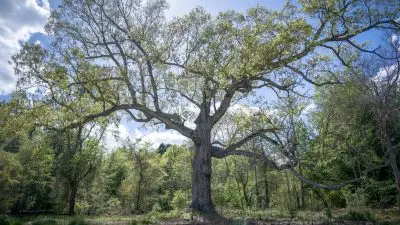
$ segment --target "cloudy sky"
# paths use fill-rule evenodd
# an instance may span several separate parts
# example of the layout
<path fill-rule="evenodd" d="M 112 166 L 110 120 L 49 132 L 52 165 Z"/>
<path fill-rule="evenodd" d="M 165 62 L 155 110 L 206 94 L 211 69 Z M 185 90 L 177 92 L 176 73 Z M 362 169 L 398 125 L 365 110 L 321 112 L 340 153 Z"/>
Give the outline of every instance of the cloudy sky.
<path fill-rule="evenodd" d="M 48 41 L 44 31 L 44 27 L 50 14 L 51 9 L 57 7 L 61 0 L 1 0 L 0 11 L 0 100 L 9 98 L 9 94 L 14 90 L 16 79 L 10 64 L 11 56 L 19 51 L 23 42 L 39 42 L 44 44 Z M 176 16 L 180 16 L 188 12 L 193 8 L 197 6 L 201 6 L 214 15 L 221 11 L 231 9 L 243 11 L 250 7 L 255 6 L 259 4 L 272 9 L 278 9 L 283 6 L 284 0 L 250 0 L 242 1 L 220 0 L 170 0 L 170 8 L 167 13 L 167 18 L 172 18 Z M 120 145 L 122 140 L 126 138 L 141 138 L 145 141 L 151 141 L 156 146 L 163 142 L 175 144 L 184 142 L 185 138 L 174 131 L 160 131 L 144 128 L 137 124 L 133 124 L 127 120 L 123 120 L 122 124 L 118 127 L 113 127 L 113 130 L 119 133 L 119 140 L 115 139 L 111 131 L 107 133 L 106 141 L 107 147 L 114 148 Z"/>
<path fill-rule="evenodd" d="M 51 8 L 56 8 L 61 0 L 1 0 L 0 13 L 0 99 L 3 98 L 13 90 L 15 85 L 15 77 L 12 68 L 9 63 L 12 55 L 18 52 L 22 42 L 31 41 L 33 42 L 38 41 L 42 42 L 46 40 L 43 28 L 47 21 Z M 283 4 L 284 0 L 256 0 L 238 1 L 224 0 L 170 0 L 170 8 L 167 13 L 167 17 L 171 18 L 185 14 L 193 8 L 197 6 L 201 6 L 214 15 L 223 10 L 232 9 L 243 11 L 250 7 L 258 4 L 266 6 L 273 9 L 279 9 Z"/>
<path fill-rule="evenodd" d="M 11 66 L 9 63 L 12 55 L 18 52 L 21 47 L 21 43 L 28 41 L 31 42 L 39 42 L 45 45 L 49 40 L 44 32 L 44 27 L 50 14 L 51 9 L 57 7 L 61 0 L 1 0 L 0 9 L 0 100 L 8 99 L 10 93 L 14 90 L 16 80 Z M 214 15 L 221 11 L 232 9 L 239 11 L 244 11 L 248 8 L 259 4 L 271 9 L 278 9 L 282 7 L 285 1 L 283 0 L 245 0 L 241 1 L 225 0 L 170 0 L 170 8 L 167 12 L 167 17 L 172 18 L 176 16 L 180 16 L 188 12 L 193 8 L 197 6 L 201 6 Z M 120 139 L 129 138 L 141 138 L 146 141 L 152 141 L 155 147 L 162 142 L 177 144 L 185 141 L 185 138 L 174 131 L 157 131 L 144 128 L 137 124 L 133 124 L 127 120 L 123 120 L 122 125 L 113 129 L 119 133 Z M 106 138 L 106 142 L 109 147 L 115 147 L 121 144 L 109 133 Z M 360 39 L 368 39 L 375 38 L 377 35 L 370 34 Z"/>

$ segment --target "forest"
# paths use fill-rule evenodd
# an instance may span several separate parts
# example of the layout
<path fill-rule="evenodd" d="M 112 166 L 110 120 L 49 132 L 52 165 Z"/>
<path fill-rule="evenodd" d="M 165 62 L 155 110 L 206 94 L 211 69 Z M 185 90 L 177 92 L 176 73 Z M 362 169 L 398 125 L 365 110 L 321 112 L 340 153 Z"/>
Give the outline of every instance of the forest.
<path fill-rule="evenodd" d="M 51 13 L 45 29 L 50 40 L 48 45 L 26 41 L 10 61 L 17 80 L 14 91 L 0 102 L 0 225 L 109 224 L 357 224 L 400 224 L 400 32 L 400 2 L 396 0 L 305 0 L 287 1 L 281 10 L 272 10 L 260 5 L 248 8 L 245 12 L 225 11 L 215 16 L 200 7 L 193 8 L 187 15 L 167 19 L 165 13 L 169 6 L 167 0 L 63 0 Z M 150 135 L 146 138 L 122 135 L 117 127 L 127 124 L 149 131 L 168 133 L 160 145 Z M 185 138 L 178 144 L 172 141 L 172 131 Z M 106 140 L 112 136 L 120 144 L 110 148 Z"/>

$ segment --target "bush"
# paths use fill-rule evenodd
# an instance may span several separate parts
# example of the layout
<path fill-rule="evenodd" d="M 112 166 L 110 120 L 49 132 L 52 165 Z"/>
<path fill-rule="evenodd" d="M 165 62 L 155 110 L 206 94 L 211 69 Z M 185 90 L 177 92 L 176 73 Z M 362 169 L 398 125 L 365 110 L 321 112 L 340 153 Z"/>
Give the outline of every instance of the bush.
<path fill-rule="evenodd" d="M 297 218 L 296 217 L 298 213 L 298 209 L 297 207 L 292 205 L 288 205 L 287 208 L 288 213 L 291 219 Z"/>
<path fill-rule="evenodd" d="M 57 222 L 54 220 L 48 219 L 44 219 L 46 220 L 35 221 L 37 222 L 32 223 L 32 225 L 57 225 Z"/>
<path fill-rule="evenodd" d="M 19 219 L 13 218 L 2 216 L 0 216 L 0 225 L 23 225 L 23 224 Z"/>
<path fill-rule="evenodd" d="M 396 185 L 390 180 L 382 181 L 376 181 L 370 178 L 366 184 L 365 188 L 368 194 L 368 200 L 367 204 L 370 206 L 374 207 L 378 206 L 383 207 L 390 207 L 396 205 L 397 189 Z"/>
<path fill-rule="evenodd" d="M 346 203 L 347 207 L 352 208 L 356 208 L 365 207 L 368 201 L 368 194 L 364 188 L 358 188 L 353 192 L 348 189 L 344 190 L 343 193 L 346 200 Z"/>
<path fill-rule="evenodd" d="M 367 211 L 363 212 L 350 210 L 349 212 L 348 212 L 344 215 L 339 218 L 343 220 L 356 221 L 370 221 L 375 222 L 376 220 L 375 216 L 369 212 Z"/>
<path fill-rule="evenodd" d="M 182 210 L 187 207 L 189 202 L 189 198 L 188 194 L 181 190 L 179 190 L 174 193 L 174 196 L 171 202 L 171 205 L 173 209 L 178 210 Z"/>
<path fill-rule="evenodd" d="M 69 225 L 88 225 L 88 223 L 86 223 L 82 217 L 76 217 L 74 218 L 73 218 L 71 222 L 70 221 Z"/>
<path fill-rule="evenodd" d="M 152 207 L 152 211 L 155 212 L 161 212 L 162 210 L 161 206 L 157 201 Z"/>
<path fill-rule="evenodd" d="M 346 207 L 346 201 L 345 197 L 341 191 L 332 191 L 327 193 L 327 198 L 330 204 L 333 208 L 342 208 Z"/>

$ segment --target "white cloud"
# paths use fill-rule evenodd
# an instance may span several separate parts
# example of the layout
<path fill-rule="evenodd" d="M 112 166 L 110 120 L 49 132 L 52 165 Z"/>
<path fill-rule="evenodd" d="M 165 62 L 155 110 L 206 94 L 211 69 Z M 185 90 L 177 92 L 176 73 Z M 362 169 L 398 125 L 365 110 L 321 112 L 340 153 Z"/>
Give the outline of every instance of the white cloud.
<path fill-rule="evenodd" d="M 107 131 L 104 138 L 104 143 L 105 147 L 109 150 L 114 150 L 115 148 L 123 146 L 126 140 L 135 140 L 140 138 L 143 144 L 150 143 L 153 148 L 157 148 L 161 143 L 176 144 L 182 144 L 189 139 L 180 134 L 176 131 L 170 130 L 157 131 L 148 129 L 147 131 L 142 131 L 137 128 L 132 131 L 130 131 L 126 125 L 121 124 L 117 127 L 112 125 Z"/>
<path fill-rule="evenodd" d="M 36 0 L 2 0 L 0 8 L 0 52 L 3 54 L 0 54 L 0 94 L 10 93 L 14 88 L 16 80 L 11 66 L 9 63 L 12 55 L 18 52 L 21 47 L 20 42 L 28 41 L 33 33 L 44 32 L 44 27 L 50 14 L 50 8 L 48 0 L 34 1 Z"/>
<path fill-rule="evenodd" d="M 186 141 L 188 140 L 188 139 L 180 134 L 176 131 L 172 130 L 160 131 L 152 131 L 148 133 L 145 134 L 138 130 L 135 130 L 135 136 L 142 139 L 143 142 L 147 142 L 152 144 L 152 147 L 157 148 L 161 143 L 176 144 L 182 144 Z"/>
<path fill-rule="evenodd" d="M 397 44 L 399 37 L 399 35 L 395 34 L 394 33 L 391 37 L 391 41 L 393 44 Z"/>
<path fill-rule="evenodd" d="M 241 113 L 247 116 L 253 115 L 257 113 L 259 113 L 263 110 L 261 108 L 256 106 L 252 106 L 240 104 L 234 104 L 228 108 L 228 113 L 235 114 L 239 114 Z"/>
<path fill-rule="evenodd" d="M 380 69 L 376 75 L 371 78 L 372 81 L 379 85 L 379 84 L 383 84 L 383 82 L 391 82 L 391 81 L 394 77 L 395 74 L 396 76 L 397 67 L 396 65 L 392 65 L 390 66 L 386 66 Z"/>
<path fill-rule="evenodd" d="M 313 102 L 312 102 L 308 104 L 304 109 L 302 113 L 303 115 L 307 115 L 313 112 L 315 112 L 316 108 L 317 110 L 317 105 Z"/>

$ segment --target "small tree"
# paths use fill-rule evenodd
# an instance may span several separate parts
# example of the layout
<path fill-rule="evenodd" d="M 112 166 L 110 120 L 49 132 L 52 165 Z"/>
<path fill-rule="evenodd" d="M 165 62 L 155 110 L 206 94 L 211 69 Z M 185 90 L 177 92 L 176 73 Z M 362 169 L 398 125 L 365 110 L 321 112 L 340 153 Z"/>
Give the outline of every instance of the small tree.
<path fill-rule="evenodd" d="M 56 170 L 61 179 L 65 181 L 68 192 L 68 215 L 74 215 L 75 209 L 76 198 L 81 182 L 96 170 L 99 164 L 102 156 L 102 151 L 99 142 L 103 135 L 104 129 L 101 130 L 97 137 L 93 135 L 97 135 L 93 130 L 96 124 L 94 124 L 88 129 L 83 125 L 79 126 L 79 128 L 65 131 L 63 133 L 55 132 L 54 134 L 53 145 L 56 152 Z"/>

